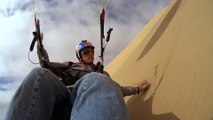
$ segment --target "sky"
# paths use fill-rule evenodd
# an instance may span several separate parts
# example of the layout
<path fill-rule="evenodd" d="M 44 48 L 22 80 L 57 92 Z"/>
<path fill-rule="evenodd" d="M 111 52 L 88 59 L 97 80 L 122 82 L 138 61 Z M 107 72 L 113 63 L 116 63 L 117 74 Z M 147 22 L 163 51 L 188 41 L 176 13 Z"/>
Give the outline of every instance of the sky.
<path fill-rule="evenodd" d="M 41 32 L 43 33 L 44 37 L 43 42 L 44 46 L 48 53 L 51 61 L 59 62 L 70 61 L 77 61 L 74 51 L 77 44 L 82 40 L 89 40 L 95 47 L 95 62 L 97 62 L 100 54 L 100 33 L 99 18 L 101 5 L 100 0 L 33 0 L 1 0 L 0 3 L 0 109 L 0 120 L 2 120 L 4 116 L 10 100 L 18 87 L 31 69 L 40 66 L 37 64 L 32 64 L 29 60 L 33 61 L 34 63 L 38 63 L 37 55 L 35 50 L 29 53 L 29 59 L 28 58 L 29 47 L 33 38 L 32 32 L 35 30 L 34 19 L 34 14 L 35 12 L 40 21 Z M 131 41 L 148 22 L 152 17 L 170 2 L 170 0 L 106 0 L 105 34 L 109 28 L 113 28 L 110 40 L 105 51 L 104 60 L 105 60 L 104 65 L 107 66 Z"/>

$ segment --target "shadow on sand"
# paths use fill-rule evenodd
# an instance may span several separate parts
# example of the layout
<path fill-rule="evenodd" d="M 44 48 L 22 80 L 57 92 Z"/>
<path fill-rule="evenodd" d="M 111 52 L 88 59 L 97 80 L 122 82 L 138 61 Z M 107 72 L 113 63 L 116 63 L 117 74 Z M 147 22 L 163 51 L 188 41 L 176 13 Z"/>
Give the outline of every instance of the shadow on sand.
<path fill-rule="evenodd" d="M 161 114 L 156 115 L 152 113 L 152 108 L 153 101 L 155 94 L 163 79 L 164 74 L 163 73 L 155 89 L 154 88 L 154 92 L 150 98 L 144 101 L 144 98 L 142 94 L 138 95 L 136 95 L 130 98 L 127 102 L 127 107 L 129 112 L 130 118 L 132 120 L 181 120 L 171 112 L 167 113 Z"/>
<path fill-rule="evenodd" d="M 161 75 L 159 80 L 156 86 L 154 86 L 154 90 L 150 98 L 144 101 L 144 95 L 142 94 L 136 95 L 130 98 L 127 102 L 127 107 L 129 112 L 130 118 L 132 120 L 181 120 L 171 112 L 167 113 L 159 114 L 154 114 L 152 113 L 153 103 L 154 97 L 156 92 L 163 80 L 164 79 L 164 75 L 167 69 L 167 67 L 166 66 L 162 74 Z M 157 64 L 154 69 L 155 69 L 154 73 L 155 79 L 157 76 L 158 68 L 159 64 Z"/>
<path fill-rule="evenodd" d="M 182 1 L 183 0 L 177 0 L 173 7 L 171 9 L 166 16 L 156 31 L 153 35 L 149 42 L 148 42 L 146 46 L 143 50 L 139 56 L 137 60 L 138 61 L 144 57 L 152 48 L 157 42 L 168 26 L 170 22 L 171 22 L 177 11 Z"/>
<path fill-rule="evenodd" d="M 133 120 L 180 120 L 175 114 L 171 112 L 160 114 L 153 114 L 152 107 L 153 109 L 153 102 L 155 95 L 155 94 L 163 79 L 164 75 L 165 72 L 169 63 L 168 63 L 165 68 L 159 80 L 154 82 L 158 82 L 156 86 L 156 88 L 154 88 L 154 92 L 153 93 L 149 99 L 145 100 L 144 99 L 143 95 L 136 95 L 130 98 L 127 102 L 127 107 L 130 115 L 130 119 Z M 161 36 L 164 32 L 172 20 L 176 13 L 182 1 L 183 0 L 177 0 L 173 7 L 171 9 L 166 16 L 156 31 L 153 35 L 150 40 L 142 51 L 137 60 L 138 61 L 142 59 L 152 48 L 158 41 Z M 157 70 L 159 65 L 157 64 L 155 67 L 154 75 L 156 79 L 157 74 Z"/>
<path fill-rule="evenodd" d="M 128 99 L 127 106 L 130 116 L 130 119 L 133 120 L 180 120 L 176 115 L 171 112 L 167 113 L 159 114 L 153 114 L 152 111 L 152 105 L 154 97 L 155 96 L 150 97 L 149 99 L 145 101 L 141 100 L 142 96 L 140 95 L 138 96 L 133 96 L 129 101 Z"/>

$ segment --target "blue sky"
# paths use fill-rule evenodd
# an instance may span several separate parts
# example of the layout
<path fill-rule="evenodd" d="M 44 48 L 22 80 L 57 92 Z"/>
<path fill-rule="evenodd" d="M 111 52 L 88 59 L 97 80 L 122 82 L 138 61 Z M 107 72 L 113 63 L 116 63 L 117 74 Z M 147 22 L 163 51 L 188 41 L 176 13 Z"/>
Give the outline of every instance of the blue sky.
<path fill-rule="evenodd" d="M 96 47 L 96 57 L 97 59 L 100 53 L 99 46 L 100 43 L 99 28 L 100 0 L 47 0 L 1 0 L 0 5 L 0 64 L 0 120 L 3 119 L 6 109 L 11 98 L 15 91 L 22 81 L 32 68 L 40 66 L 29 62 L 28 57 L 29 46 L 33 37 L 31 32 L 34 31 L 34 19 L 33 15 L 36 8 L 40 21 L 41 30 L 44 35 L 44 39 L 43 43 L 48 52 L 51 61 L 63 62 L 66 61 L 77 61 L 74 54 L 75 48 L 78 42 L 84 39 L 87 39 L 93 43 Z M 170 0 L 108 0 L 108 5 L 106 9 L 106 17 L 105 32 L 111 27 L 115 30 L 112 31 L 111 39 L 106 49 L 105 56 L 105 65 L 111 62 L 131 41 L 143 27 L 153 16 L 157 12 L 170 2 Z M 30 55 L 31 61 L 38 62 L 35 50 Z"/>

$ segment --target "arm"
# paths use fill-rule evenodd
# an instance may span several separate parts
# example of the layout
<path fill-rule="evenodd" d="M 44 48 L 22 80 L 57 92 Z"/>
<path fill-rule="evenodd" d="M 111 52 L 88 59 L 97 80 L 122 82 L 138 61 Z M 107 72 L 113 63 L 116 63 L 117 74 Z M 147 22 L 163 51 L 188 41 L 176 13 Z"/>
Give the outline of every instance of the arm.
<path fill-rule="evenodd" d="M 120 86 L 120 88 L 122 92 L 124 97 L 127 96 L 138 94 L 138 88 L 137 87 L 125 86 L 126 87 Z"/>
<path fill-rule="evenodd" d="M 142 82 L 138 87 L 126 86 L 121 86 L 116 82 L 114 81 L 120 89 L 122 92 L 124 97 L 127 96 L 138 94 L 142 92 L 143 93 L 144 93 L 150 88 L 151 84 L 147 81 L 146 80 Z M 111 78 L 108 72 L 107 71 L 103 71 L 103 75 L 104 74 Z"/>
<path fill-rule="evenodd" d="M 37 53 L 39 61 L 41 67 L 45 67 L 45 63 L 47 63 L 47 65 L 50 61 L 49 62 L 49 57 L 45 49 L 42 47 L 42 50 L 38 44 L 37 45 Z"/>
<path fill-rule="evenodd" d="M 39 62 L 42 68 L 43 67 L 49 69 L 50 67 L 53 68 L 61 68 L 69 66 L 69 62 L 60 63 L 58 62 L 50 62 L 49 57 L 47 52 L 44 48 L 43 46 L 41 50 L 38 44 L 37 46 L 37 52 L 39 60 Z"/>
<path fill-rule="evenodd" d="M 150 88 L 151 84 L 149 83 L 147 82 L 149 81 L 144 81 L 137 87 L 126 86 L 124 87 L 119 85 L 120 88 L 122 92 L 124 97 L 127 96 L 134 95 L 135 94 L 144 93 Z"/>

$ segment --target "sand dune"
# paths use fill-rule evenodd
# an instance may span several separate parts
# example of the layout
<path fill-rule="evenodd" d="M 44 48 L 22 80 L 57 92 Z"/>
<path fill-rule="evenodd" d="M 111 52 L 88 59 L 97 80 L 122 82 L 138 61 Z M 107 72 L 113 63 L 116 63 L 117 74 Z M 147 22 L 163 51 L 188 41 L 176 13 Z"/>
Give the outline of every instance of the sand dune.
<path fill-rule="evenodd" d="M 209 120 L 213 120 L 213 40 L 213 0 L 173 0 L 170 4 L 154 17 L 141 31 L 125 50 L 110 63 L 106 68 L 106 69 L 111 75 L 113 79 L 122 85 L 129 85 L 136 86 L 144 80 L 148 80 L 153 85 L 144 98 L 142 95 L 138 95 L 125 98 L 128 109 L 132 120 Z"/>

